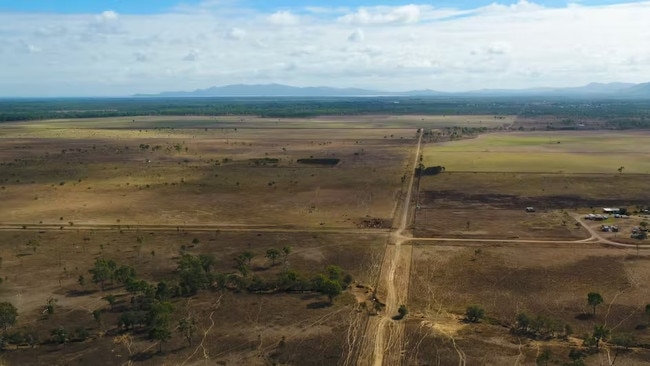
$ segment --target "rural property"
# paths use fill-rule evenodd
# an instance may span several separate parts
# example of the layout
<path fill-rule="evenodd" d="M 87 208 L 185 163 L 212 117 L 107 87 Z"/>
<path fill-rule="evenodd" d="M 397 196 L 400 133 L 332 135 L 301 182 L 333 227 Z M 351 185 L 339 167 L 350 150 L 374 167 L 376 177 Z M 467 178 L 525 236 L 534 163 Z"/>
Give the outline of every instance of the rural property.
<path fill-rule="evenodd" d="M 650 133 L 646 130 L 609 130 L 594 122 L 594 128 L 563 130 L 549 128 L 549 119 L 516 114 L 417 114 L 373 114 L 278 118 L 247 116 L 143 116 L 3 122 L 0 126 L 0 317 L 3 327 L 1 365 L 474 365 L 597 364 L 636 365 L 650 362 L 650 243 L 647 239 L 650 198 Z"/>

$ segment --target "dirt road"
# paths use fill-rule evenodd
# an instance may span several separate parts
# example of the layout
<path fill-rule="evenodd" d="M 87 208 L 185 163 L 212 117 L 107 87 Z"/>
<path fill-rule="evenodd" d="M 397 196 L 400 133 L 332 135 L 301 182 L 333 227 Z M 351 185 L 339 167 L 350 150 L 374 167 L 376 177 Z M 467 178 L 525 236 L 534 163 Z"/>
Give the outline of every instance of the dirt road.
<path fill-rule="evenodd" d="M 392 317 L 398 315 L 399 306 L 406 303 L 408 293 L 412 246 L 403 244 L 413 238 L 405 233 L 409 220 L 409 216 L 416 169 L 419 161 L 422 133 L 420 133 L 414 155 L 413 165 L 409 170 L 410 179 L 398 213 L 399 225 L 390 235 L 379 277 L 376 294 L 378 299 L 384 302 L 385 307 L 381 314 L 370 319 L 367 325 L 363 344 L 357 364 L 362 365 L 395 365 L 400 363 L 404 340 L 404 324 Z"/>

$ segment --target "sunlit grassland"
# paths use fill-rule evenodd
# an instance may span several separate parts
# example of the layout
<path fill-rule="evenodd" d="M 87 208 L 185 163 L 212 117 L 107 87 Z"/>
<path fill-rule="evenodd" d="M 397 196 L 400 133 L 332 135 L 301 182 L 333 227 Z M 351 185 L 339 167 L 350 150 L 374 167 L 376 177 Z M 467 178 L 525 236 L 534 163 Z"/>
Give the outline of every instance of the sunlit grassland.
<path fill-rule="evenodd" d="M 493 128 L 514 122 L 515 116 L 499 116 L 499 118 L 489 115 L 361 115 L 357 116 L 328 116 L 305 118 L 265 118 L 254 116 L 151 116 L 65 119 L 3 123 L 3 129 L 39 130 L 56 129 L 125 129 L 129 130 L 146 129 L 189 129 L 220 128 L 305 129 L 393 129 L 439 128 L 456 126 L 461 127 L 482 127 Z"/>
<path fill-rule="evenodd" d="M 395 193 L 401 186 L 401 180 L 416 134 L 414 129 L 236 129 L 118 129 L 104 128 L 106 124 L 87 128 L 40 128 L 40 123 L 0 125 L 0 181 L 4 215 L 1 222 L 42 223 L 101 223 L 218 224 L 283 225 L 305 227 L 355 227 L 354 220 L 369 215 L 389 218 L 394 206 Z M 342 160 L 336 167 L 315 166 L 297 163 L 297 159 L 313 157 L 337 158 Z M 278 159 L 276 163 L 264 164 L 265 158 Z"/>
<path fill-rule="evenodd" d="M 442 165 L 449 171 L 506 172 L 543 172 L 571 174 L 576 173 L 607 173 L 618 174 L 619 167 L 623 167 L 622 173 L 650 174 L 650 133 L 637 131 L 626 133 L 610 132 L 572 132 L 495 133 L 483 135 L 473 139 L 426 145 L 423 150 L 423 163 L 428 166 Z"/>

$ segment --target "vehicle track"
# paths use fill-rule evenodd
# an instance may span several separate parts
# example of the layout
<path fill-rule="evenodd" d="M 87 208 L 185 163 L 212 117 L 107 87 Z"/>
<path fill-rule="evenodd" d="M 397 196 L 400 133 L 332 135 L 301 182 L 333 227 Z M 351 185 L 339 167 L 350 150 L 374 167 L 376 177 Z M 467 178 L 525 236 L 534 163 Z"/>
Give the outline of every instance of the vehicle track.
<path fill-rule="evenodd" d="M 412 248 L 403 244 L 412 238 L 404 233 L 407 227 L 414 183 L 415 173 L 418 163 L 422 138 L 422 133 L 420 131 L 414 156 L 413 165 L 409 170 L 410 177 L 407 190 L 399 210 L 399 225 L 395 231 L 391 233 L 379 277 L 377 288 L 377 295 L 385 295 L 385 308 L 382 314 L 370 319 L 366 328 L 366 335 L 357 364 L 364 365 L 381 365 L 386 364 L 395 365 L 400 363 L 404 339 L 404 324 L 391 318 L 396 315 L 400 304 L 406 304 L 408 292 L 408 281 L 410 274 L 410 268 Z"/>
<path fill-rule="evenodd" d="M 137 232 L 141 231 L 158 232 L 209 232 L 213 231 L 232 232 L 310 233 L 319 232 L 324 233 L 353 234 L 386 235 L 390 230 L 381 228 L 377 229 L 371 228 L 360 229 L 352 228 L 307 228 L 266 225 L 154 225 L 138 224 L 134 225 L 94 224 L 76 224 L 72 226 L 52 224 L 26 224 L 16 223 L 0 224 L 0 231 L 104 231 L 116 231 Z M 574 240 L 511 239 L 463 238 L 455 237 L 451 238 L 445 237 L 413 237 L 398 230 L 389 234 L 394 244 L 402 244 L 408 241 L 429 242 L 460 242 L 483 243 L 560 244 L 574 244 L 581 243 L 602 244 L 625 248 L 631 248 L 650 249 L 650 244 L 628 244 L 616 242 L 602 237 L 599 232 L 587 225 L 579 214 L 570 215 L 589 232 L 590 238 Z"/>

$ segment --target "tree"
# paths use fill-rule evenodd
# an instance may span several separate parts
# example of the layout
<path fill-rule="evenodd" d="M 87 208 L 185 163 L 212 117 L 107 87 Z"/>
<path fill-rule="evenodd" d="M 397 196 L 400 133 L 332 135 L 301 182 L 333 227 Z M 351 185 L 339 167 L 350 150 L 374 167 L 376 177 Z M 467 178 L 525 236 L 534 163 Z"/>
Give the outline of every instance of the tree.
<path fill-rule="evenodd" d="M 113 279 L 113 275 L 115 271 L 116 267 L 116 263 L 112 260 L 107 260 L 103 258 L 98 258 L 95 262 L 94 267 L 89 270 L 92 275 L 92 282 L 96 284 L 100 284 L 101 290 L 104 291 L 105 287 L 105 282 Z"/>
<path fill-rule="evenodd" d="M 330 304 L 333 303 L 333 299 L 337 296 L 342 293 L 342 289 L 340 285 L 337 281 L 332 280 L 322 275 L 318 275 L 314 281 L 313 280 L 315 289 L 328 297 Z"/>
<path fill-rule="evenodd" d="M 212 271 L 216 263 L 216 259 L 213 255 L 203 254 L 198 255 L 198 259 L 201 264 L 201 266 L 206 273 Z"/>
<path fill-rule="evenodd" d="M 641 221 L 639 225 L 645 229 L 647 229 L 649 224 L 648 223 L 647 221 Z"/>
<path fill-rule="evenodd" d="M 598 340 L 592 335 L 594 334 L 585 333 L 582 337 L 583 342 L 583 346 L 588 348 L 590 349 L 597 348 L 598 346 Z"/>
<path fill-rule="evenodd" d="M 408 313 L 408 309 L 407 309 L 406 305 L 403 304 L 399 306 L 398 311 L 398 319 L 403 319 Z"/>
<path fill-rule="evenodd" d="M 79 275 L 78 279 L 78 283 L 82 288 L 83 289 L 86 283 L 85 277 L 83 275 Z"/>
<path fill-rule="evenodd" d="M 197 324 L 194 318 L 188 317 L 180 320 L 178 324 L 178 331 L 188 342 L 189 347 L 193 346 L 192 345 L 192 339 L 197 327 Z"/>
<path fill-rule="evenodd" d="M 104 298 L 110 306 L 112 311 L 117 299 L 116 299 L 115 295 L 111 294 L 108 295 L 104 297 Z"/>
<path fill-rule="evenodd" d="M 596 307 L 602 303 L 604 302 L 603 297 L 598 293 L 594 292 L 590 292 L 589 294 L 588 292 L 587 299 L 588 305 L 592 306 L 593 310 L 593 314 L 595 317 L 596 313 Z"/>
<path fill-rule="evenodd" d="M 179 280 L 179 285 L 184 292 L 188 294 L 194 294 L 199 290 L 208 288 L 212 282 L 212 278 L 210 273 L 206 271 L 206 267 L 211 267 L 208 258 L 212 258 L 210 256 L 200 257 L 195 257 L 189 254 L 183 254 L 178 264 Z"/>
<path fill-rule="evenodd" d="M 114 271 L 113 276 L 116 282 L 120 284 L 124 284 L 131 280 L 135 279 L 136 275 L 135 269 L 133 267 L 126 265 L 122 265 Z"/>
<path fill-rule="evenodd" d="M 531 320 L 527 314 L 523 313 L 519 313 L 516 317 L 516 331 L 517 331 L 524 334 L 529 332 L 529 328 L 531 324 Z"/>
<path fill-rule="evenodd" d="M 478 305 L 472 305 L 468 307 L 467 307 L 465 315 L 466 316 L 466 320 L 473 323 L 479 322 L 480 320 L 484 318 L 485 314 L 485 310 L 481 307 Z"/>
<path fill-rule="evenodd" d="M 169 325 L 160 325 L 152 328 L 149 332 L 149 338 L 156 341 L 159 341 L 159 353 L 162 353 L 162 345 L 171 339 L 171 330 L 169 329 Z"/>
<path fill-rule="evenodd" d="M 174 310 L 174 306 L 170 302 L 164 301 L 153 304 L 147 315 L 147 323 L 150 327 L 154 327 L 162 325 L 169 325 L 170 321 L 170 317 Z"/>
<path fill-rule="evenodd" d="M 250 251 L 244 251 L 241 255 L 246 261 L 249 266 L 250 266 L 251 262 L 254 257 L 254 254 Z"/>
<path fill-rule="evenodd" d="M 280 256 L 280 251 L 274 248 L 273 248 L 266 250 L 266 254 L 265 257 L 270 259 L 272 262 L 272 266 L 274 266 L 277 258 Z"/>
<path fill-rule="evenodd" d="M 12 304 L 8 302 L 0 302 L 0 328 L 1 326 L 5 332 L 9 326 L 10 327 L 16 323 L 16 319 L 18 314 L 16 307 Z"/>
<path fill-rule="evenodd" d="M 291 247 L 289 246 L 284 246 L 282 249 L 283 259 L 283 263 L 286 265 L 287 260 L 289 255 L 291 252 Z"/>
<path fill-rule="evenodd" d="M 595 340 L 596 344 L 596 348 L 600 347 L 599 346 L 600 341 L 603 340 L 607 339 L 609 337 L 610 331 L 605 325 L 596 325 L 595 327 L 594 325 L 593 337 Z"/>
<path fill-rule="evenodd" d="M 147 324 L 151 327 L 149 333 L 149 338 L 160 342 L 158 351 L 162 353 L 162 344 L 171 339 L 171 328 L 170 330 L 171 315 L 175 307 L 169 302 L 164 301 L 156 303 L 152 306 L 147 315 Z"/>
<path fill-rule="evenodd" d="M 67 330 L 62 326 L 51 331 L 52 340 L 56 343 L 60 344 L 64 344 L 68 342 L 69 339 Z"/>

